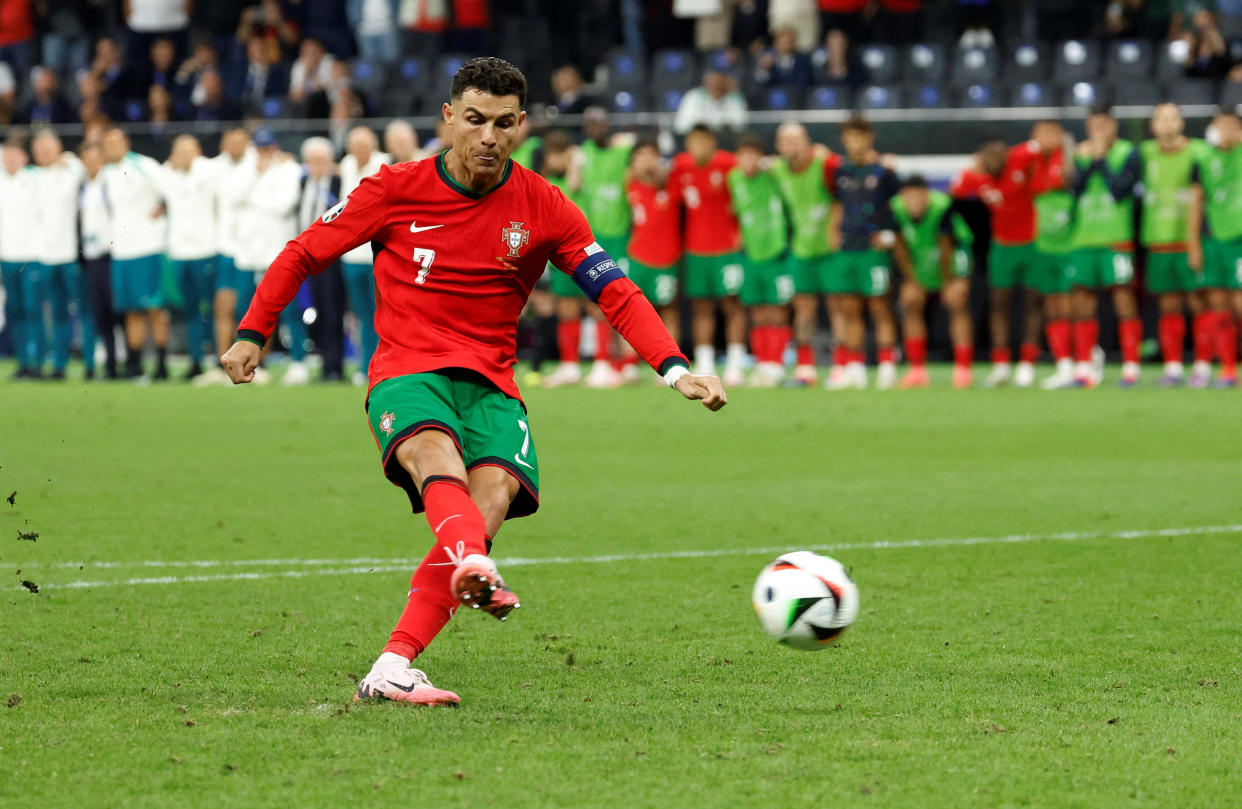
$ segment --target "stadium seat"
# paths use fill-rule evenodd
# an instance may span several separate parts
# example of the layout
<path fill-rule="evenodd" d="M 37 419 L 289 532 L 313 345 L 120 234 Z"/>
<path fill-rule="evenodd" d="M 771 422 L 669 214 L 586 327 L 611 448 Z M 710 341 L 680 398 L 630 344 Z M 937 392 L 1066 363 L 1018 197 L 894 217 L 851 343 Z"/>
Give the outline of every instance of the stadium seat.
<path fill-rule="evenodd" d="M 1220 103 L 1223 110 L 1232 110 L 1242 114 L 1242 82 L 1231 81 L 1225 83 L 1223 86 Z"/>
<path fill-rule="evenodd" d="M 1002 106 L 1002 99 L 995 85 L 991 83 L 984 82 L 969 85 L 960 89 L 958 96 L 958 106 L 972 108 Z"/>
<path fill-rule="evenodd" d="M 730 49 L 721 49 L 708 54 L 703 67 L 725 73 L 732 77 L 741 87 L 746 85 L 750 82 L 751 73 L 745 53 Z"/>
<path fill-rule="evenodd" d="M 1007 78 L 1013 81 L 1044 81 L 1049 77 L 1050 71 L 1048 66 L 1050 59 L 1047 46 L 1041 43 L 1021 42 L 1015 44 L 1009 52 L 1009 57 L 1005 70 Z"/>
<path fill-rule="evenodd" d="M 814 87 L 808 92 L 805 105 L 811 109 L 822 110 L 835 110 L 850 109 L 852 105 L 852 94 L 846 85 L 828 84 Z"/>
<path fill-rule="evenodd" d="M 1104 100 L 1102 92 L 1096 83 L 1087 81 L 1080 81 L 1070 84 L 1064 88 L 1061 104 L 1068 107 L 1091 107 Z"/>
<path fill-rule="evenodd" d="M 610 107 L 614 112 L 623 113 L 629 113 L 638 112 L 644 105 L 637 86 L 631 90 L 623 89 L 614 91 L 610 96 Z"/>
<path fill-rule="evenodd" d="M 1048 86 L 1040 82 L 1022 82 L 1012 87 L 1009 94 L 1008 105 L 1014 107 L 1032 107 L 1051 106 L 1055 104 Z"/>
<path fill-rule="evenodd" d="M 896 49 L 887 45 L 868 45 L 861 48 L 860 61 L 866 73 L 867 81 L 876 85 L 889 84 L 899 80 L 901 73 L 901 67 Z"/>
<path fill-rule="evenodd" d="M 1219 97 L 1217 84 L 1214 80 L 1206 79 L 1183 78 L 1183 79 L 1170 82 L 1166 85 L 1165 98 L 1181 105 L 1213 106 L 1218 103 Z"/>
<path fill-rule="evenodd" d="M 430 77 L 430 72 L 427 62 L 423 59 L 415 57 L 410 57 L 404 59 L 389 70 L 386 83 L 389 87 L 406 87 L 416 94 L 421 93 L 426 86 Z"/>
<path fill-rule="evenodd" d="M 941 43 L 918 43 L 909 46 L 906 55 L 906 70 L 908 78 L 912 80 L 931 82 L 938 82 L 943 80 L 946 76 L 947 71 L 945 49 Z"/>
<path fill-rule="evenodd" d="M 699 73 L 695 54 L 687 50 L 665 50 L 656 52 L 653 56 L 651 78 L 653 88 L 657 90 L 677 90 L 684 91 L 699 83 Z"/>
<path fill-rule="evenodd" d="M 1185 78 L 1185 61 L 1189 53 L 1189 46 L 1187 42 L 1179 39 L 1164 44 L 1159 49 L 1156 61 L 1156 74 L 1158 78 L 1169 81 Z"/>
<path fill-rule="evenodd" d="M 998 74 L 997 54 L 993 48 L 972 47 L 957 49 L 954 60 L 953 75 L 954 82 L 960 85 L 991 81 L 997 78 Z"/>
<path fill-rule="evenodd" d="M 1096 80 L 1099 76 L 1101 71 L 1100 47 L 1098 42 L 1087 40 L 1070 40 L 1060 44 L 1057 48 L 1054 63 L 1053 78 L 1060 82 L 1067 83 Z"/>
<path fill-rule="evenodd" d="M 1124 76 L 1138 78 L 1151 76 L 1153 61 L 1151 42 L 1139 40 L 1118 40 L 1111 44 L 1108 52 L 1106 73 L 1111 78 Z"/>
<path fill-rule="evenodd" d="M 268 97 L 263 100 L 260 109 L 262 116 L 266 119 L 278 119 L 287 117 L 288 113 L 286 99 L 282 97 Z"/>
<path fill-rule="evenodd" d="M 377 91 L 384 84 L 384 75 L 379 65 L 367 59 L 357 58 L 350 64 L 351 80 L 352 85 L 367 94 Z"/>
<path fill-rule="evenodd" d="M 610 54 L 607 62 L 608 78 L 609 87 L 619 89 L 632 89 L 642 86 L 645 81 L 646 72 L 641 58 L 627 51 L 617 49 Z"/>
<path fill-rule="evenodd" d="M 125 103 L 124 108 L 125 119 L 130 122 L 136 122 L 144 120 L 146 116 L 146 110 L 144 105 L 140 101 L 132 100 Z"/>
<path fill-rule="evenodd" d="M 856 101 L 859 107 L 866 110 L 891 109 L 903 108 L 904 104 L 904 98 L 900 88 L 895 86 L 871 85 L 860 89 Z"/>
<path fill-rule="evenodd" d="M 684 90 L 674 89 L 664 89 L 666 90 L 656 92 L 657 104 L 657 111 L 662 112 L 676 112 L 685 94 Z"/>
<path fill-rule="evenodd" d="M 1132 78 L 1123 77 L 1111 84 L 1111 88 L 1107 99 L 1111 104 L 1119 106 L 1153 106 L 1163 101 L 1163 95 L 1159 86 L 1153 81 L 1149 80 L 1139 81 Z"/>
<path fill-rule="evenodd" d="M 382 108 L 386 114 L 400 116 L 415 114 L 416 109 L 415 101 L 421 96 L 415 94 L 411 89 L 397 86 L 391 86 L 382 90 L 379 97 Z"/>
<path fill-rule="evenodd" d="M 748 97 L 748 101 L 752 109 L 763 109 L 775 111 L 786 111 L 802 107 L 803 96 L 801 88 L 786 86 L 772 86 L 755 89 Z"/>
<path fill-rule="evenodd" d="M 925 109 L 944 108 L 950 106 L 949 96 L 944 87 L 938 84 L 930 83 L 919 83 L 908 87 L 905 94 L 911 107 Z"/>
<path fill-rule="evenodd" d="M 437 64 L 435 81 L 447 86 L 453 77 L 460 68 L 470 57 L 462 54 L 447 54 L 439 58 Z"/>

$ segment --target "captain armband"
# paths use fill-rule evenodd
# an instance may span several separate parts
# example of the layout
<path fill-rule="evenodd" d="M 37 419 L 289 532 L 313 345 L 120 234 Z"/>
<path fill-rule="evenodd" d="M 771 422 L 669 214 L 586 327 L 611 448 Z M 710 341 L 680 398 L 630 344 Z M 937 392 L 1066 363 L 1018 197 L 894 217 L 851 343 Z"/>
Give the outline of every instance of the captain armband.
<path fill-rule="evenodd" d="M 624 278 L 625 274 L 614 259 L 595 241 L 585 248 L 587 256 L 572 272 L 572 278 L 589 300 L 596 303 L 603 290 L 609 283 Z"/>

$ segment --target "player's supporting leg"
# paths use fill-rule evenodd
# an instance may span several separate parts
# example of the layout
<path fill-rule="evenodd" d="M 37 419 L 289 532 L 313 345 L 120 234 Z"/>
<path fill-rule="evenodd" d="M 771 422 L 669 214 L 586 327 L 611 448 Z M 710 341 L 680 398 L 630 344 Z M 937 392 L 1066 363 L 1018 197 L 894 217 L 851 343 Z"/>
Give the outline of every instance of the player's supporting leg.
<path fill-rule="evenodd" d="M 70 308 L 74 291 L 72 287 L 76 282 L 71 273 L 71 265 L 55 265 L 46 268 L 46 284 L 47 299 L 50 305 L 53 367 L 51 379 L 65 379 L 71 348 L 73 333 L 73 325 Z"/>
<path fill-rule="evenodd" d="M 990 295 L 989 326 L 991 342 L 991 358 L 993 367 L 984 384 L 988 387 L 1003 386 L 1009 382 L 1012 374 L 1012 352 L 1010 346 L 1010 313 L 1012 305 L 1012 288 L 992 288 Z"/>
<path fill-rule="evenodd" d="M 1138 383 L 1141 369 L 1140 356 L 1142 337 L 1142 322 L 1140 318 L 1136 293 L 1132 283 L 1117 286 L 1112 289 L 1114 308 L 1118 321 L 1118 336 L 1122 356 L 1121 385 L 1125 387 L 1132 387 Z"/>
<path fill-rule="evenodd" d="M 1160 383 L 1162 387 L 1181 386 L 1184 382 L 1184 369 L 1183 362 L 1186 325 L 1183 312 L 1184 308 L 1183 296 L 1179 293 L 1162 293 L 1159 297 L 1160 318 L 1158 325 L 1158 334 L 1164 366 L 1164 373 Z"/>
<path fill-rule="evenodd" d="M 1040 353 L 1039 344 L 1041 329 L 1042 297 L 1038 290 L 1030 287 L 1023 290 L 1024 317 L 1023 338 L 1019 348 L 1019 360 L 1015 370 L 1014 382 L 1017 387 L 1029 387 L 1034 384 L 1035 366 Z"/>
<path fill-rule="evenodd" d="M 864 300 L 860 294 L 837 295 L 837 310 L 840 316 L 843 341 L 842 358 L 844 362 L 844 374 L 831 374 L 825 385 L 827 390 L 842 390 L 852 388 L 865 389 L 868 383 L 866 374 L 864 346 L 865 337 Z"/>
<path fill-rule="evenodd" d="M 747 313 L 738 296 L 731 295 L 721 299 L 720 304 L 724 319 L 726 343 L 726 356 L 722 382 L 727 386 L 738 386 L 744 383 L 744 371 L 747 354 Z"/>
<path fill-rule="evenodd" d="M 814 385 L 818 382 L 813 344 L 817 323 L 818 295 L 799 293 L 793 298 L 793 336 L 795 343 L 796 356 L 794 374 L 795 382 L 805 385 Z"/>
<path fill-rule="evenodd" d="M 588 305 L 595 331 L 595 345 L 594 362 L 583 383 L 588 387 L 596 389 L 612 389 L 621 385 L 620 372 L 613 364 L 615 354 L 614 349 L 614 331 L 597 306 Z"/>
<path fill-rule="evenodd" d="M 923 287 L 913 280 L 907 279 L 902 285 L 899 295 L 899 305 L 901 309 L 904 329 L 904 345 L 906 358 L 910 366 L 909 370 L 900 381 L 899 388 L 904 389 L 924 388 L 929 386 L 930 382 L 926 366 L 927 352 L 927 330 L 925 312 L 927 301 L 927 294 Z"/>
<path fill-rule="evenodd" d="M 1236 351 L 1237 335 L 1236 326 L 1230 306 L 1230 296 L 1227 290 L 1214 288 L 1206 290 L 1206 315 L 1208 319 L 1203 328 L 1209 333 L 1205 336 L 1210 339 L 1215 356 L 1220 360 L 1221 366 L 1220 376 L 1216 381 L 1218 386 L 1231 387 L 1229 380 L 1237 380 L 1237 355 Z M 1196 344 L 1200 337 L 1196 333 Z M 1200 327 L 1196 320 L 1196 328 Z"/>
<path fill-rule="evenodd" d="M 715 349 L 714 345 L 716 328 L 716 301 L 709 298 L 692 299 L 692 335 L 694 343 L 694 365 L 693 372 L 697 375 L 712 375 L 716 374 L 715 361 Z"/>
<path fill-rule="evenodd" d="M 1072 386 L 1074 381 L 1073 338 L 1071 323 L 1071 296 L 1067 294 L 1056 293 L 1045 296 L 1045 311 L 1046 315 L 1045 332 L 1050 352 L 1054 359 L 1056 366 L 1054 373 L 1040 384 L 1045 389 L 1058 389 Z"/>
<path fill-rule="evenodd" d="M 1073 289 L 1071 305 L 1073 318 L 1073 338 L 1075 363 L 1073 384 L 1077 387 L 1093 388 L 1099 384 L 1101 380 L 1097 378 L 1093 364 L 1093 355 L 1098 343 L 1099 325 L 1097 313 L 1098 299 L 1094 290 L 1080 286 Z"/>
<path fill-rule="evenodd" d="M 581 342 L 582 305 L 580 300 L 572 297 L 558 296 L 556 300 L 557 332 L 558 353 L 560 362 L 555 371 L 543 380 L 544 387 L 556 387 L 576 384 L 582 380 L 582 374 L 579 362 L 579 354 Z"/>
<path fill-rule="evenodd" d="M 790 340 L 791 332 L 789 325 L 787 307 L 775 304 L 763 304 L 753 308 L 755 324 L 750 333 L 752 351 L 756 360 L 756 369 L 751 378 L 751 385 L 755 387 L 777 387 L 782 383 L 784 376 L 783 353 Z"/>
<path fill-rule="evenodd" d="M 949 328 L 954 360 L 953 386 L 958 389 L 970 388 L 973 384 L 973 361 L 974 355 L 972 318 L 969 309 L 969 295 L 970 283 L 968 278 L 956 278 L 946 283 L 941 294 L 941 300 L 949 314 Z"/>
<path fill-rule="evenodd" d="M 1194 360 L 1190 377 L 1188 381 L 1188 387 L 1199 389 L 1207 388 L 1211 384 L 1212 370 L 1212 363 L 1216 353 L 1216 331 L 1217 317 L 1207 301 L 1212 290 L 1200 290 L 1188 294 L 1188 302 L 1192 317 L 1193 356 Z"/>
<path fill-rule="evenodd" d="M 23 319 L 26 342 L 27 360 L 32 371 L 31 378 L 42 378 L 47 349 L 47 329 L 44 315 L 45 303 L 49 298 L 48 268 L 40 264 L 32 262 L 25 266 L 22 275 Z"/>
<path fill-rule="evenodd" d="M 884 390 L 892 389 L 897 383 L 896 360 L 897 328 L 892 305 L 887 294 L 879 296 L 872 296 L 867 299 L 867 306 L 872 318 L 876 337 L 878 366 L 876 380 L 877 389 Z M 860 342 L 859 347 L 860 353 L 862 347 Z M 865 386 L 865 375 L 862 384 Z"/>

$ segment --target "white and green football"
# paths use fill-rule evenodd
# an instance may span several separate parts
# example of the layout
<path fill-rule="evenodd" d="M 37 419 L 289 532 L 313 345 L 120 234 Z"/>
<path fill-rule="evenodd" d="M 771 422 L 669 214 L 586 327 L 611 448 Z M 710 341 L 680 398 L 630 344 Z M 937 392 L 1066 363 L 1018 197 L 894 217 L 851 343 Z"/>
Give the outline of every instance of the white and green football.
<path fill-rule="evenodd" d="M 812 651 L 824 648 L 834 642 L 856 619 L 859 608 L 859 591 L 841 562 L 806 550 L 785 554 L 764 568 L 757 578 L 753 592 L 753 604 L 763 629 L 778 641 L 795 649 Z"/>

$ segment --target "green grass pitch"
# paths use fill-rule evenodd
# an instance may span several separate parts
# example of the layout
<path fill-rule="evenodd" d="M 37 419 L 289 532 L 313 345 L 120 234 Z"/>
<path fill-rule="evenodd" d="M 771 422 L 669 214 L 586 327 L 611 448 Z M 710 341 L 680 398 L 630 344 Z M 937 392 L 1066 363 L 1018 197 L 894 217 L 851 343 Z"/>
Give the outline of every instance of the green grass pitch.
<path fill-rule="evenodd" d="M 356 388 L 210 389 L 0 383 L 0 499 L 0 564 L 0 806 L 91 807 L 419 806 L 582 807 L 1226 807 L 1242 796 L 1242 588 L 1242 452 L 1237 394 L 1211 391 L 949 391 L 843 393 L 734 390 L 729 407 L 714 416 L 662 389 L 528 391 L 543 480 L 542 511 L 505 527 L 494 551 L 524 606 L 504 625 L 472 612 L 460 614 L 419 662 L 437 684 L 462 694 L 459 710 L 349 703 L 402 606 L 412 562 L 430 545 L 430 531 L 381 475 Z M 851 567 L 862 592 L 862 614 L 836 647 L 813 654 L 790 651 L 762 636 L 748 601 L 755 574 L 781 550 L 819 545 Z"/>

